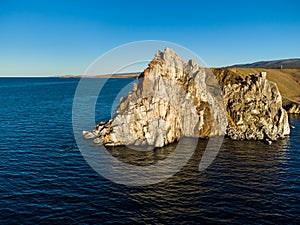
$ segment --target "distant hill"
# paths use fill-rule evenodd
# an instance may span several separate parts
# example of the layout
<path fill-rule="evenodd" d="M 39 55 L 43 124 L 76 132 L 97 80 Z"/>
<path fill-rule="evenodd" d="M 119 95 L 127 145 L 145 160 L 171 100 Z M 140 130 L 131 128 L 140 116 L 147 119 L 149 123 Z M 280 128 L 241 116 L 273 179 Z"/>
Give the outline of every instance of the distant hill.
<path fill-rule="evenodd" d="M 300 58 L 295 58 L 293 59 L 288 59 L 276 60 L 266 61 L 262 61 L 246 64 L 238 64 L 230 66 L 228 67 L 241 68 L 259 68 L 276 69 L 281 68 L 281 66 L 285 69 L 300 69 Z"/>

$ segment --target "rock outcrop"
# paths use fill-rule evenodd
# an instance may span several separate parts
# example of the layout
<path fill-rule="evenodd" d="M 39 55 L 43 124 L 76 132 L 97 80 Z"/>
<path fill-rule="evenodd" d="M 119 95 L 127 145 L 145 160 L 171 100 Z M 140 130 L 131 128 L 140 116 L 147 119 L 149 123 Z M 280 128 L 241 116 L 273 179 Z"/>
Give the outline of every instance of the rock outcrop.
<path fill-rule="evenodd" d="M 276 84 L 266 79 L 266 72 L 262 72 L 259 74 L 250 74 L 244 78 L 226 69 L 216 69 L 214 72 L 218 79 L 224 93 L 224 100 L 227 110 L 228 125 L 227 132 L 227 136 L 233 139 L 240 140 L 266 140 L 269 142 L 288 135 L 290 131 L 287 112 L 282 108 L 282 99 Z"/>
<path fill-rule="evenodd" d="M 289 127 L 287 113 L 282 107 L 281 96 L 275 83 L 269 82 L 263 72 L 259 75 L 249 75 L 244 79 L 225 72 L 215 71 L 217 80 L 211 71 L 200 67 L 192 60 L 185 62 L 171 49 L 166 48 L 164 52 L 159 51 L 149 65 L 139 77 L 139 83 L 134 85 L 133 90 L 129 92 L 127 97 L 121 99 L 120 104 L 111 120 L 98 124 L 93 132 L 84 132 L 84 138 L 93 139 L 95 143 L 109 146 L 126 145 L 146 145 L 161 147 L 179 140 L 182 136 L 199 137 L 203 138 L 207 137 L 227 134 L 231 139 L 275 140 L 289 134 Z"/>

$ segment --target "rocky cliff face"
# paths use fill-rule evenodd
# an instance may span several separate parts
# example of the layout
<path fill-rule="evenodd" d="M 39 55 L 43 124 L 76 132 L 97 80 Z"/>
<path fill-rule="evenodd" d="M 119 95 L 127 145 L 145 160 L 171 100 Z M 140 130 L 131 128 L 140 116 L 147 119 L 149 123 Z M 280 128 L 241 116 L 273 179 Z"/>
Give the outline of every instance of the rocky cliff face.
<path fill-rule="evenodd" d="M 246 139 L 261 140 L 266 139 L 275 140 L 290 133 L 287 114 L 282 107 L 281 96 L 275 84 L 266 80 L 264 73 L 257 75 L 250 75 L 244 79 L 232 76 L 232 74 L 216 71 L 218 81 L 214 80 L 214 76 L 209 70 L 201 68 L 192 60 L 185 62 L 172 50 L 167 48 L 163 53 L 159 51 L 141 75 L 138 84 L 134 85 L 133 89 L 126 98 L 121 99 L 120 104 L 111 120 L 98 124 L 93 132 L 84 132 L 85 138 L 93 138 L 95 143 L 100 143 L 108 146 L 127 145 L 148 145 L 160 147 L 179 140 L 181 136 L 204 137 L 227 134 L 231 139 Z M 222 98 L 221 89 L 225 93 Z"/>
<path fill-rule="evenodd" d="M 224 100 L 227 110 L 228 125 L 227 134 L 230 138 L 240 140 L 248 139 L 249 140 L 264 140 L 273 141 L 284 136 L 289 134 L 290 130 L 287 112 L 283 109 L 281 96 L 276 84 L 267 80 L 265 71 L 257 75 L 251 74 L 243 78 L 226 69 L 218 69 L 214 71 L 217 76 L 224 93 Z"/>

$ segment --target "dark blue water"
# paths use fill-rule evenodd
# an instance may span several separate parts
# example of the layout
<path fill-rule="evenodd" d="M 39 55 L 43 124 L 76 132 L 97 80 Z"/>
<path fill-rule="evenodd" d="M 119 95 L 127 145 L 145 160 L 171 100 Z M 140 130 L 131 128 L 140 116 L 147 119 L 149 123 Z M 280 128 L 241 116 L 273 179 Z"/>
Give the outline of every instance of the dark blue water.
<path fill-rule="evenodd" d="M 117 223 L 132 224 L 138 223 L 145 224 L 205 224 L 209 223 L 228 224 L 300 224 L 300 118 L 296 116 L 290 118 L 290 123 L 296 127 L 288 139 L 279 141 L 270 146 L 260 142 L 224 140 L 223 145 L 214 163 L 204 172 L 198 172 L 198 166 L 206 141 L 201 140 L 195 153 L 187 165 L 173 177 L 161 183 L 145 187 L 128 187 L 112 183 L 99 175 L 85 162 L 76 145 L 72 128 L 72 103 L 78 80 L 74 79 L 44 78 L 0 78 L 0 224 L 113 224 Z M 119 79 L 111 79 L 106 85 L 98 101 L 96 115 L 99 120 L 108 119 L 110 115 L 110 106 L 119 90 L 133 80 Z M 123 159 L 140 162 L 142 155 L 133 156 L 127 149 L 117 148 L 114 153 Z M 153 157 L 157 159 L 161 155 L 161 151 L 156 151 L 148 158 L 142 158 L 145 164 L 153 162 Z"/>

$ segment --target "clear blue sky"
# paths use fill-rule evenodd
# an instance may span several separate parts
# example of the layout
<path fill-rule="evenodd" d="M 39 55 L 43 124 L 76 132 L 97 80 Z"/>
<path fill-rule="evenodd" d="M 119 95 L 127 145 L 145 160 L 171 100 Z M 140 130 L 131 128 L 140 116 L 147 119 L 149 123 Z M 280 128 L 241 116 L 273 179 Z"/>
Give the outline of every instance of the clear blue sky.
<path fill-rule="evenodd" d="M 263 60 L 300 57 L 300 1 L 296 0 L 250 1 L 208 1 L 165 1 L 161 0 L 141 1 L 103 1 L 75 0 L 71 1 L 43 0 L 34 1 L 28 0 L 0 0 L 0 76 L 45 76 L 63 74 L 82 74 L 92 61 L 110 49 L 125 43 L 142 40 L 161 40 L 173 42 L 184 46 L 199 54 L 209 66 L 214 67 Z"/>

